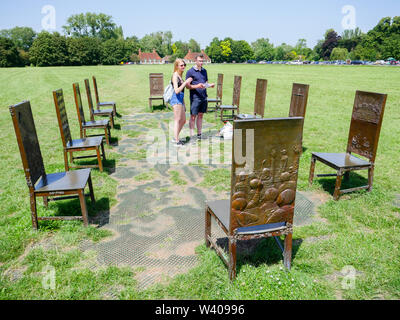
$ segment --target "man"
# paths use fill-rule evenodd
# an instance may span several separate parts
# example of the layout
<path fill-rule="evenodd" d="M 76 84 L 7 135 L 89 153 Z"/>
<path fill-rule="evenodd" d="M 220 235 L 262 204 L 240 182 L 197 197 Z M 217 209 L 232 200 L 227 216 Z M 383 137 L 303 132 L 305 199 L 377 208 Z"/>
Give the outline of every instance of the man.
<path fill-rule="evenodd" d="M 193 80 L 190 85 L 190 95 L 191 111 L 191 115 L 189 123 L 190 133 L 191 137 L 195 136 L 194 135 L 194 130 L 196 124 L 197 126 L 197 139 L 201 141 L 202 135 L 202 128 L 203 116 L 207 111 L 207 87 L 215 88 L 215 84 L 208 84 L 208 77 L 206 69 L 202 68 L 204 61 L 204 54 L 200 54 L 196 56 L 196 65 L 187 72 L 186 79 L 192 78 Z"/>

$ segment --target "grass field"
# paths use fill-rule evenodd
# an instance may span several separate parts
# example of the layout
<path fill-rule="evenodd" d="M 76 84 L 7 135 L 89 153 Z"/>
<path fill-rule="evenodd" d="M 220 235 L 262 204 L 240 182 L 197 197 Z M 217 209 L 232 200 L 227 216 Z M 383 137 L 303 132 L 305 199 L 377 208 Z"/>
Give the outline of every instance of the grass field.
<path fill-rule="evenodd" d="M 399 161 L 400 121 L 400 68 L 356 66 L 223 65 L 207 65 L 210 81 L 216 81 L 218 72 L 224 74 L 223 100 L 226 104 L 231 102 L 234 75 L 242 75 L 241 112 L 250 112 L 253 108 L 256 78 L 268 79 L 266 117 L 288 116 L 292 82 L 307 83 L 310 89 L 304 132 L 304 153 L 301 159 L 298 189 L 314 191 L 330 199 L 319 208 L 320 221 L 308 226 L 294 228 L 295 250 L 292 272 L 288 273 L 282 270 L 280 257 L 269 257 L 273 262 L 266 262 L 265 254 L 271 243 L 266 241 L 263 253 L 247 261 L 241 267 L 236 281 L 230 284 L 225 266 L 215 253 L 201 245 L 197 250 L 201 260 L 200 265 L 186 274 L 178 276 L 168 283 L 142 291 L 135 289 L 135 270 L 113 267 L 97 270 L 89 268 L 94 258 L 79 251 L 76 246 L 83 240 L 100 241 L 110 236 L 109 232 L 93 227 L 84 229 L 81 222 L 41 222 L 39 232 L 34 232 L 31 227 L 28 192 L 8 106 L 26 100 L 30 100 L 47 173 L 64 170 L 62 148 L 51 92 L 61 87 L 64 91 L 68 115 L 73 137 L 78 139 L 79 135 L 71 83 L 79 82 L 86 112 L 88 115 L 83 79 L 96 75 L 102 100 L 116 100 L 119 113 L 123 115 L 148 112 L 148 73 L 163 72 L 167 82 L 172 73 L 172 66 L 152 66 L 78 67 L 0 69 L 0 299 L 107 299 L 110 288 L 117 288 L 119 299 L 160 299 L 164 298 L 197 299 L 400 299 L 400 210 L 393 204 L 400 191 Z M 339 203 L 331 200 L 335 179 L 316 179 L 312 188 L 307 187 L 311 152 L 345 152 L 354 98 L 356 89 L 389 94 L 387 102 L 376 161 L 373 192 L 369 193 L 363 191 L 343 196 Z M 91 215 L 114 206 L 117 184 L 108 174 L 113 166 L 119 166 L 119 157 L 107 146 L 108 158 L 105 172 L 92 171 L 97 204 L 88 204 Z M 51 203 L 47 211 L 39 200 L 39 215 L 61 214 L 79 210 L 79 203 L 74 201 L 61 204 Z M 41 283 L 41 270 L 51 262 L 57 272 L 57 291 L 43 290 Z M 347 266 L 353 267 L 356 272 L 355 287 L 344 289 L 342 269 Z M 53 238 L 62 249 L 34 247 L 45 238 Z M 366 171 L 351 175 L 351 184 L 363 183 L 366 177 Z M 122 137 L 122 130 L 112 130 L 115 141 Z M 317 163 L 317 173 L 328 173 L 327 168 Z M 214 123 L 214 115 L 210 114 L 205 119 Z M 210 90 L 209 96 L 215 95 L 215 90 Z M 184 184 L 175 176 L 176 183 Z"/>

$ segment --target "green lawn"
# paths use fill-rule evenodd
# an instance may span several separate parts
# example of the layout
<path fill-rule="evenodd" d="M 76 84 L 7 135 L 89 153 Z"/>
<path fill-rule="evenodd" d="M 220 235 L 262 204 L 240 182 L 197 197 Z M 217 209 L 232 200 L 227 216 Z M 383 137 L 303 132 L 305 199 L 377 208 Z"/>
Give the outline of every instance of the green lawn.
<path fill-rule="evenodd" d="M 268 79 L 266 117 L 288 116 L 292 82 L 305 83 L 311 85 L 304 131 L 304 153 L 301 159 L 298 188 L 331 196 L 334 186 L 334 179 L 316 179 L 312 188 L 307 187 L 311 152 L 345 152 L 355 92 L 359 90 L 387 93 L 388 97 L 376 161 L 373 192 L 369 193 L 363 191 L 344 196 L 339 202 L 329 200 L 319 208 L 320 221 L 308 226 L 294 228 L 295 252 L 292 271 L 288 273 L 281 269 L 282 263 L 278 256 L 266 256 L 268 250 L 276 254 L 273 242 L 264 241 L 259 255 L 239 264 L 238 279 L 233 283 L 229 282 L 227 269 L 215 253 L 201 245 L 197 250 L 201 260 L 200 265 L 186 274 L 178 276 L 168 283 L 142 291 L 136 290 L 134 276 L 138 270 L 111 267 L 98 270 L 90 267 L 95 263 L 93 257 L 78 250 L 77 246 L 82 240 L 101 241 L 111 235 L 108 231 L 92 227 L 84 229 L 81 222 L 40 222 L 40 231 L 34 232 L 31 227 L 28 192 L 8 106 L 26 100 L 30 100 L 47 172 L 64 171 L 62 148 L 51 91 L 63 88 L 73 138 L 79 137 L 75 105 L 73 100 L 72 83 L 79 81 L 86 114 L 88 113 L 83 80 L 96 74 L 101 100 L 116 100 L 118 112 L 123 115 L 148 112 L 148 74 L 152 72 L 164 72 L 166 84 L 172 73 L 172 65 L 159 66 L 76 67 L 0 69 L 0 246 L 0 299 L 109 299 L 109 291 L 118 292 L 119 299 L 158 299 L 167 298 L 188 299 L 345 299 L 400 298 L 400 210 L 393 205 L 396 195 L 400 193 L 399 161 L 400 121 L 399 109 L 400 105 L 400 69 L 394 67 L 338 66 L 234 65 L 211 65 L 206 67 L 211 81 L 216 81 L 218 72 L 224 74 L 223 101 L 231 104 L 234 75 L 242 75 L 241 112 L 251 112 L 254 102 L 256 79 L 261 78 Z M 116 204 L 117 182 L 108 175 L 113 166 L 119 165 L 119 156 L 107 147 L 108 160 L 105 172 L 92 171 L 97 204 L 88 206 L 90 215 L 108 210 Z M 57 271 L 57 291 L 43 290 L 41 270 L 50 263 Z M 39 214 L 59 214 L 79 209 L 79 203 L 73 201 L 63 205 L 51 203 L 49 210 L 45 210 L 39 198 Z M 352 266 L 356 271 L 355 288 L 343 288 L 341 270 L 346 266 Z M 206 176 L 204 183 L 222 189 L 224 178 L 228 184 L 231 178 L 216 170 L 216 175 Z M 34 245 L 50 237 L 60 246 L 48 248 Z M 185 184 L 178 174 L 173 174 L 173 181 L 184 188 Z M 362 172 L 352 175 L 355 181 L 362 181 L 367 175 Z M 112 135 L 117 139 L 122 138 L 122 130 L 113 130 Z M 328 173 L 328 169 L 318 163 L 317 173 Z M 206 116 L 208 122 L 215 122 L 213 114 Z M 215 90 L 210 90 L 210 96 L 215 95 Z M 124 122 L 116 120 L 122 126 Z"/>

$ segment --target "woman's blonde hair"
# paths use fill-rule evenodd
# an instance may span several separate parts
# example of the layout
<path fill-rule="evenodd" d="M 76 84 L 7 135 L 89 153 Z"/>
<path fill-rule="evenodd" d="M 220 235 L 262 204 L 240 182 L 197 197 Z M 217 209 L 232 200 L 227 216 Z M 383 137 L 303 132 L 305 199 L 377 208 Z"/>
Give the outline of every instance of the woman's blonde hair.
<path fill-rule="evenodd" d="M 174 72 L 178 72 L 179 68 L 179 64 L 183 63 L 186 67 L 186 64 L 183 59 L 178 58 L 178 60 L 177 58 L 174 64 Z"/>

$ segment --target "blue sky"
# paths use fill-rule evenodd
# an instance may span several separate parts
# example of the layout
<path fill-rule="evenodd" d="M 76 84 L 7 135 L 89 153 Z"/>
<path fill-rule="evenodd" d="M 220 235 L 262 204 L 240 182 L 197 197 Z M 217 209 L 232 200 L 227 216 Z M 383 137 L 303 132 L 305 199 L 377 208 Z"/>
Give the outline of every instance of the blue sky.
<path fill-rule="evenodd" d="M 343 30 L 342 21 L 345 16 L 342 12 L 342 8 L 347 5 L 354 6 L 356 26 L 365 32 L 374 27 L 382 17 L 400 15 L 400 0 L 288 0 L 284 1 L 256 0 L 230 0 L 192 1 L 146 0 L 137 1 L 103 0 L 0 0 L 0 29 L 6 29 L 18 26 L 28 26 L 37 31 L 42 31 L 42 20 L 45 16 L 42 12 L 42 8 L 46 5 L 54 6 L 56 14 L 56 30 L 62 33 L 62 27 L 70 15 L 85 12 L 105 13 L 112 16 L 116 24 L 122 26 L 125 36 L 135 35 L 140 38 L 149 33 L 159 31 L 172 31 L 174 41 L 179 40 L 186 41 L 193 38 L 199 42 L 204 49 L 215 36 L 221 39 L 228 36 L 236 40 L 245 40 L 250 43 L 261 37 L 268 38 L 275 46 L 285 42 L 294 46 L 299 38 L 305 38 L 309 47 L 313 47 L 329 28 L 333 28 L 340 34 Z"/>

